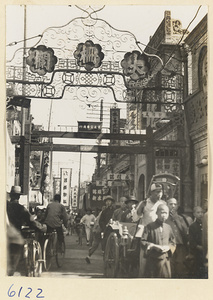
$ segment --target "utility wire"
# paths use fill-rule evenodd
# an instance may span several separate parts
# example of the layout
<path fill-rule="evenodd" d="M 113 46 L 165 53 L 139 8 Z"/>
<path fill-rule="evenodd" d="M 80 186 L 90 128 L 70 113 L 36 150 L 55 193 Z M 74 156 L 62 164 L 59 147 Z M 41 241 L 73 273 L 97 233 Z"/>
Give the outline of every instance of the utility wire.
<path fill-rule="evenodd" d="M 132 35 L 135 38 L 136 44 L 141 50 L 145 54 L 149 56 L 155 56 L 161 60 L 161 62 L 162 66 L 161 71 L 165 70 L 173 72 L 172 70 L 166 69 L 166 66 L 171 59 L 171 58 L 180 62 L 181 62 L 181 60 L 173 56 L 179 44 L 180 44 L 184 37 L 187 32 L 188 29 L 197 16 L 199 11 L 200 10 L 202 6 L 200 5 L 195 15 L 187 27 L 184 31 L 181 38 L 177 44 L 176 45 L 173 51 L 169 56 L 169 54 L 165 54 L 165 56 L 168 56 L 168 59 L 164 65 L 160 57 L 156 55 L 153 54 L 151 55 L 145 52 L 140 48 L 139 44 L 140 44 L 157 52 L 159 50 L 157 49 L 152 47 L 147 44 L 141 42 L 137 40 L 134 34 L 130 32 L 126 31 L 125 32 L 127 32 Z M 23 42 L 27 40 L 33 39 L 38 37 L 42 38 L 43 36 L 43 34 L 39 34 L 41 35 L 34 36 L 17 42 L 16 41 L 8 44 L 8 45 L 5 46 L 13 46 L 19 43 Z M 96 12 L 103 9 L 104 7 L 104 6 L 100 9 L 91 13 L 88 13 L 88 11 L 85 11 L 81 8 L 76 5 L 75 5 L 76 7 L 85 12 L 89 15 L 87 16 L 92 18 L 92 19 L 99 20 L 101 19 L 95 18 L 94 19 L 91 15 Z M 124 31 L 116 29 L 107 22 L 105 21 L 109 26 L 115 30 L 122 32 Z"/>
<path fill-rule="evenodd" d="M 35 39 L 33 38 L 41 37 L 39 38 L 43 37 L 42 33 L 41 35 L 34 36 L 29 38 L 24 39 L 17 42 L 18 41 L 12 42 L 6 45 L 6 47 L 11 46 L 17 45 L 19 43 L 24 42 L 28 40 Z"/>
<path fill-rule="evenodd" d="M 43 34 L 42 34 L 35 36 L 22 40 L 9 43 L 6 47 L 11 46 L 17 45 L 19 43 L 39 37 L 42 38 L 43 36 Z M 183 34 L 181 38 L 176 46 L 177 47 L 181 42 L 183 38 L 191 24 L 197 16 L 198 13 L 201 7 L 201 5 L 200 5 L 194 17 L 190 22 Z M 133 33 L 130 33 L 135 37 L 136 43 L 139 47 L 139 43 L 140 44 L 146 47 L 152 49 L 150 50 L 158 51 L 158 49 L 152 47 L 147 44 L 141 42 L 137 40 Z M 169 61 L 174 53 L 176 49 L 177 48 L 175 48 L 172 53 L 173 54 L 164 54 L 169 57 L 163 68 L 164 69 L 166 65 Z M 98 10 L 93 12 L 89 14 L 87 11 L 85 11 L 81 8 L 76 5 L 75 5 L 76 7 L 85 12 L 92 18 L 91 15 L 95 12 L 100 11 Z M 120 30 L 116 29 L 110 25 L 110 24 L 105 21 L 109 26 L 115 30 L 119 31 L 123 31 L 124 30 Z M 181 61 L 180 59 L 173 57 L 173 59 L 178 60 L 176 61 Z M 100 9 L 100 10 L 104 8 L 104 6 Z M 146 53 L 144 54 L 151 55 L 147 53 Z M 98 19 L 96 18 L 96 20 L 100 20 Z M 144 52 L 143 50 L 142 52 Z"/>

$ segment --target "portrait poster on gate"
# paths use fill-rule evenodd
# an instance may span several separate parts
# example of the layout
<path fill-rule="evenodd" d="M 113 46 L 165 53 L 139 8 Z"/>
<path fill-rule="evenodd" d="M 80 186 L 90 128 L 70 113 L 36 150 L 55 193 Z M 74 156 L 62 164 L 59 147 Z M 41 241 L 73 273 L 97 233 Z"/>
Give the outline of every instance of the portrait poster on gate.
<path fill-rule="evenodd" d="M 212 228 L 211 195 L 211 134 L 213 124 L 207 112 L 211 111 L 211 89 L 212 7 L 211 1 L 179 1 L 174 3 L 157 1 L 107 1 L 103 3 L 84 1 L 76 3 L 65 0 L 60 3 L 36 0 L 32 2 L 2 0 L 0 7 L 0 32 L 2 39 L 0 49 L 1 83 L 0 122 L 0 156 L 1 160 L 0 183 L 2 194 L 2 207 L 0 214 L 2 236 L 0 246 L 0 299 L 34 299 L 41 298 L 45 300 L 68 299 L 137 299 L 141 297 L 151 299 L 212 298 L 212 238 L 210 233 Z M 77 245 L 75 232 L 71 236 L 64 230 L 66 250 L 63 268 L 53 267 L 51 271 L 41 273 L 40 277 L 30 278 L 17 271 L 13 276 L 7 276 L 8 262 L 8 251 L 6 201 L 10 201 L 10 190 L 13 185 L 21 185 L 22 192 L 19 202 L 34 214 L 36 206 L 47 206 L 56 194 L 60 194 L 67 212 L 85 212 L 89 207 L 95 215 L 105 204 L 104 199 L 110 194 L 115 201 L 114 205 L 118 207 L 120 196 L 136 196 L 140 201 L 148 196 L 148 187 L 154 173 L 171 173 L 180 178 L 180 185 L 176 190 L 178 202 L 191 217 L 194 205 L 205 207 L 208 199 L 208 279 L 176 278 L 133 278 L 121 272 L 120 276 L 106 278 L 104 257 L 100 246 L 91 258 L 91 265 L 85 262 L 89 247 L 83 234 L 83 246 Z M 188 71 L 188 78 L 184 78 L 185 67 Z M 186 122 L 188 130 L 181 130 Z"/>

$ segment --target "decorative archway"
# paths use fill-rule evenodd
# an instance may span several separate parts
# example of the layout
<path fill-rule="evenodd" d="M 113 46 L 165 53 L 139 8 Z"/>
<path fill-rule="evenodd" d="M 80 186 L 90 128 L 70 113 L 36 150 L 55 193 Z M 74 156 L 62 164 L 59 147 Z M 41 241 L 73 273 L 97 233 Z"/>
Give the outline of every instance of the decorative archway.
<path fill-rule="evenodd" d="M 160 74 L 169 83 L 160 87 L 157 86 L 154 78 L 161 68 L 163 64 L 162 58 L 152 53 L 145 53 L 140 47 L 140 43 L 137 39 L 134 34 L 128 31 L 116 29 L 106 21 L 98 18 L 97 14 L 103 7 L 96 11 L 89 6 L 88 10 L 84 10 L 80 8 L 83 12 L 83 16 L 75 18 L 65 25 L 57 27 L 49 27 L 42 33 L 39 40 L 33 47 L 26 49 L 21 48 L 16 51 L 11 61 L 7 61 L 6 69 L 7 85 L 7 89 L 12 96 L 23 96 L 33 98 L 60 99 L 63 98 L 65 92 L 69 92 L 72 96 L 72 100 L 80 100 L 84 101 L 89 98 L 93 101 L 100 99 L 111 92 L 116 102 L 135 103 L 140 103 L 147 100 L 143 99 L 143 91 L 168 90 L 172 92 L 182 92 L 182 87 L 170 86 L 169 81 L 168 74 Z M 178 104 L 176 100 L 165 96 L 160 99 L 152 99 L 152 101 L 148 98 L 147 103 L 152 103 L 161 102 L 161 104 Z M 150 65 L 149 60 L 155 61 L 155 68 L 150 73 Z"/>

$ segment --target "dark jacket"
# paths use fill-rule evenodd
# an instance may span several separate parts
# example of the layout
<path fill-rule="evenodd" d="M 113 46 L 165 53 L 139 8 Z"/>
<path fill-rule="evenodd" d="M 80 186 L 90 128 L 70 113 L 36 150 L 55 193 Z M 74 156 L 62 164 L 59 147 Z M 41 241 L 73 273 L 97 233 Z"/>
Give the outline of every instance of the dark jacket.
<path fill-rule="evenodd" d="M 45 226 L 39 222 L 35 220 L 33 220 L 32 216 L 26 208 L 22 205 L 15 201 L 8 201 L 7 204 L 7 213 L 9 221 L 17 230 L 21 231 L 21 227 L 24 225 L 26 225 L 34 229 L 45 232 L 46 230 L 46 224 Z"/>
<path fill-rule="evenodd" d="M 202 223 L 195 221 L 189 227 L 189 243 L 190 253 L 196 256 L 202 256 L 202 252 L 198 250 L 197 251 L 197 246 L 202 246 Z"/>
<path fill-rule="evenodd" d="M 114 208 L 111 206 L 106 208 L 105 208 L 102 213 L 100 217 L 99 224 L 102 232 L 104 232 L 107 224 L 108 224 L 109 221 L 112 217 L 114 212 Z"/>
<path fill-rule="evenodd" d="M 121 216 L 121 220 L 119 221 L 124 222 L 130 222 L 128 223 L 133 222 L 132 218 L 132 214 L 130 209 L 127 209 Z"/>
<path fill-rule="evenodd" d="M 9 202 L 8 200 L 7 205 L 7 210 L 8 218 L 10 222 L 16 229 L 21 230 L 22 225 L 26 225 L 30 226 L 31 224 L 30 218 L 31 216 L 28 210 L 22 205 L 15 201 L 14 201 Z"/>
<path fill-rule="evenodd" d="M 144 231 L 142 237 L 142 245 L 146 248 L 152 243 L 158 245 L 168 245 L 170 248 L 170 254 L 172 254 L 175 250 L 176 244 L 174 235 L 172 229 L 169 225 L 165 223 L 161 224 L 159 220 L 157 219 L 156 221 L 148 224 L 144 229 Z M 162 259 L 165 257 L 169 257 L 169 253 L 163 253 L 159 252 L 154 249 L 152 249 L 148 251 L 148 255 L 155 258 Z M 160 227 L 163 227 L 162 232 L 160 228 Z"/>
<path fill-rule="evenodd" d="M 187 244 L 188 240 L 188 229 L 186 224 L 184 220 L 180 215 L 176 214 L 173 216 L 169 215 L 168 220 L 167 218 L 166 223 L 170 225 L 172 229 L 176 240 L 176 244 L 188 245 Z"/>

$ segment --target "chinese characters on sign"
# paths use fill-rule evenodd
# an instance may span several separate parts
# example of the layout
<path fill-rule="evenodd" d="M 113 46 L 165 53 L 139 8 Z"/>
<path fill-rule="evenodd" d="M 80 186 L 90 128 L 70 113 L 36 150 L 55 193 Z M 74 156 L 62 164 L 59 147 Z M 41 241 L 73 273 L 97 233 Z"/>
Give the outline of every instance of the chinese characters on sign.
<path fill-rule="evenodd" d="M 30 67 L 31 72 L 36 73 L 39 75 L 45 75 L 48 71 L 49 73 L 54 71 L 55 65 L 57 62 L 57 58 L 54 54 L 54 52 L 52 48 L 47 48 L 46 46 L 42 45 L 41 45 L 36 48 L 31 48 L 28 53 L 29 53 L 29 55 L 26 59 L 26 62 Z"/>
<path fill-rule="evenodd" d="M 71 179 L 72 169 L 68 168 L 61 168 L 61 194 L 62 204 L 66 206 L 68 206 L 70 205 L 70 201 L 71 183 Z"/>
<path fill-rule="evenodd" d="M 99 44 L 95 44 L 90 40 L 89 40 L 84 43 L 82 43 L 78 44 L 77 49 L 74 53 L 74 57 L 77 59 L 77 63 L 80 67 L 84 67 L 87 71 L 91 71 L 93 68 L 97 68 L 100 67 L 101 64 L 104 57 L 104 53 L 100 50 L 102 50 L 102 48 Z"/>
<path fill-rule="evenodd" d="M 77 208 L 78 204 L 78 187 L 76 186 L 72 188 L 72 200 L 71 207 L 73 208 Z"/>
<path fill-rule="evenodd" d="M 122 65 L 124 75 L 129 77 L 133 80 L 143 79 L 146 77 L 147 77 L 150 67 L 146 56 L 142 54 L 138 51 L 134 51 L 132 52 L 127 52 L 124 56 L 124 58 L 121 62 L 121 67 Z"/>
<path fill-rule="evenodd" d="M 113 173 L 108 173 L 107 176 L 107 180 L 113 181 L 116 180 L 131 180 L 131 176 L 132 176 L 131 174 L 127 174 Z"/>
<path fill-rule="evenodd" d="M 96 132 L 101 133 L 102 123 L 100 122 L 88 122 L 78 121 L 78 131 L 81 132 Z"/>
<path fill-rule="evenodd" d="M 103 199 L 103 192 L 102 187 L 95 187 L 97 188 L 93 188 L 92 191 L 92 201 L 102 201 Z"/>
<path fill-rule="evenodd" d="M 115 134 L 120 132 L 120 109 L 116 108 L 111 108 L 110 111 L 110 133 L 115 133 Z M 111 144 L 115 145 L 119 145 L 119 141 L 115 140 L 111 140 Z"/>
<path fill-rule="evenodd" d="M 96 186 L 105 186 L 107 182 L 106 180 L 96 180 Z"/>

